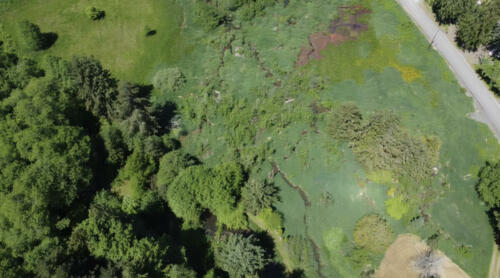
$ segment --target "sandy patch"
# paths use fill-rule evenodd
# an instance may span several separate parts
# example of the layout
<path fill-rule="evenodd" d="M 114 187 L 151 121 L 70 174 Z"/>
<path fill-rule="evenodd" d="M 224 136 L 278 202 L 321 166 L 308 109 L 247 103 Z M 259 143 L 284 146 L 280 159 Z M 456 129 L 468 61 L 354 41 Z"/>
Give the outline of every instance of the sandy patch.
<path fill-rule="evenodd" d="M 417 236 L 410 234 L 401 234 L 396 240 L 387 250 L 380 266 L 375 275 L 375 278 L 399 278 L 403 277 L 408 278 L 420 278 L 418 273 L 415 271 L 414 262 L 415 257 L 428 249 L 428 245 Z M 443 257 L 439 273 L 440 278 L 471 278 L 460 267 L 455 264 L 443 253 L 437 250 L 438 255 Z"/>

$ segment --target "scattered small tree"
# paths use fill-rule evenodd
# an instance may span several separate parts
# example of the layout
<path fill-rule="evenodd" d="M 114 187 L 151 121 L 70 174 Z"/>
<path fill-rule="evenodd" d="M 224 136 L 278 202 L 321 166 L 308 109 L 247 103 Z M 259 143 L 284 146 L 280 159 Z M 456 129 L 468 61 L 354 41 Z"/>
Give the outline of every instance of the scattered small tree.
<path fill-rule="evenodd" d="M 18 30 L 22 46 L 26 49 L 35 51 L 43 49 L 45 45 L 45 38 L 41 32 L 39 27 L 35 24 L 25 20 L 18 23 Z"/>
<path fill-rule="evenodd" d="M 152 36 L 156 34 L 156 30 L 152 29 L 150 26 L 146 25 L 144 28 L 144 33 L 146 37 Z"/>
<path fill-rule="evenodd" d="M 215 262 L 218 267 L 229 273 L 231 277 L 244 277 L 256 275 L 258 271 L 262 270 L 268 261 L 265 256 L 265 250 L 257 244 L 255 240 L 252 236 L 248 237 L 245 237 L 239 234 L 233 234 L 221 240 L 215 250 Z"/>
<path fill-rule="evenodd" d="M 86 13 L 89 18 L 94 21 L 99 20 L 105 17 L 105 11 L 92 6 L 90 6 L 86 8 Z"/>

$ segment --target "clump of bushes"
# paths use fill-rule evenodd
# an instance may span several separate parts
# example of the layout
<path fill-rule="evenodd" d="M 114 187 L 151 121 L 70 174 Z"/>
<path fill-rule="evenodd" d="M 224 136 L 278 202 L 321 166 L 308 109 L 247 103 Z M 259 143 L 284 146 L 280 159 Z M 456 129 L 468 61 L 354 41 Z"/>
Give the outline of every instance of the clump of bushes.
<path fill-rule="evenodd" d="M 243 212 L 241 209 L 241 215 L 237 209 L 237 205 L 241 192 L 241 188 L 244 182 L 244 175 L 242 167 L 235 163 L 228 163 L 219 165 L 214 168 L 209 168 L 203 165 L 192 166 L 180 172 L 179 174 L 168 186 L 166 194 L 166 199 L 174 214 L 184 220 L 184 227 L 197 227 L 200 223 L 200 217 L 204 211 L 208 210 L 216 216 L 219 224 L 223 224 L 227 226 L 241 226 L 246 224 L 241 219 Z"/>
<path fill-rule="evenodd" d="M 105 11 L 92 6 L 88 6 L 90 7 L 87 7 L 86 12 L 87 16 L 92 20 L 97 21 L 95 20 L 99 20 L 105 17 Z"/>
<path fill-rule="evenodd" d="M 266 7 L 274 5 L 276 1 L 272 0 L 216 0 L 214 1 L 200 0 L 195 1 L 195 11 L 197 23 L 201 25 L 206 29 L 209 30 L 213 29 L 223 24 L 233 22 L 233 23 L 237 20 L 247 21 L 252 19 L 257 15 L 261 14 Z"/>
<path fill-rule="evenodd" d="M 174 92 L 182 88 L 186 82 L 185 75 L 179 70 L 181 69 L 174 67 L 176 68 L 165 68 L 158 70 L 153 79 L 153 86 L 162 92 Z"/>
<path fill-rule="evenodd" d="M 26 20 L 19 22 L 18 26 L 18 30 L 20 41 L 22 45 L 25 49 L 35 51 L 40 50 L 44 48 L 46 44 L 45 36 L 41 32 L 39 26 Z"/>
<path fill-rule="evenodd" d="M 335 139 L 348 142 L 358 160 L 370 171 L 384 170 L 393 172 L 400 180 L 408 180 L 414 184 L 427 185 L 439 158 L 440 140 L 436 137 L 419 137 L 413 136 L 401 128 L 399 119 L 394 113 L 387 111 L 377 111 L 364 121 L 358 108 L 351 104 L 344 104 L 333 110 L 330 116 L 330 132 Z"/>
<path fill-rule="evenodd" d="M 353 234 L 354 240 L 357 246 L 365 249 L 373 253 L 383 254 L 388 247 L 393 241 L 394 237 L 392 230 L 386 220 L 377 214 L 370 214 L 363 217 L 356 223 Z"/>

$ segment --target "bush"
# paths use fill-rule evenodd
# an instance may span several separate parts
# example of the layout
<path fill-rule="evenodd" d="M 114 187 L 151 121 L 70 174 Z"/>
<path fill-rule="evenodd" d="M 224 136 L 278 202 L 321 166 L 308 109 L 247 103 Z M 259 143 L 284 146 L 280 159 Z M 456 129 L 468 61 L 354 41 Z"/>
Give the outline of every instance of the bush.
<path fill-rule="evenodd" d="M 329 128 L 332 135 L 335 139 L 342 140 L 350 141 L 354 140 L 358 137 L 362 127 L 362 116 L 360 111 L 358 107 L 353 104 L 344 104 L 339 107 L 332 112 L 330 120 L 330 124 Z"/>
<path fill-rule="evenodd" d="M 86 13 L 88 17 L 92 20 L 99 20 L 105 17 L 105 11 L 92 6 L 86 8 Z"/>
<path fill-rule="evenodd" d="M 183 73 L 177 68 L 168 68 L 164 69 L 160 69 L 155 75 L 153 79 L 153 86 L 162 92 L 174 92 L 182 88 L 186 82 L 186 79 Z"/>
<path fill-rule="evenodd" d="M 208 4 L 203 0 L 197 0 L 195 6 L 195 13 L 196 17 L 195 18 L 196 22 L 202 26 L 207 30 L 211 30 L 217 27 L 228 20 L 228 14 L 227 14 L 213 6 Z"/>
<path fill-rule="evenodd" d="M 366 216 L 365 216 L 358 221 L 355 226 L 353 235 L 356 245 L 374 253 L 383 254 L 387 248 L 392 242 L 394 238 L 394 235 L 388 223 L 380 215 L 376 214 L 371 214 Z"/>
<path fill-rule="evenodd" d="M 400 196 L 396 196 L 398 197 L 391 198 L 385 201 L 386 210 L 388 214 L 392 217 L 397 220 L 400 220 L 404 215 L 408 213 L 410 206 L 409 208 L 409 203 Z"/>
<path fill-rule="evenodd" d="M 217 216 L 220 224 L 226 224 L 231 226 L 244 225 L 242 217 L 243 208 L 237 207 L 237 201 L 240 196 L 240 188 L 245 180 L 241 166 L 234 163 L 226 163 L 213 168 L 209 168 L 201 165 L 197 166 L 191 166 L 183 171 L 168 185 L 166 197 L 169 204 L 172 210 L 176 216 L 183 218 L 186 227 L 194 227 L 199 225 L 199 218 L 202 212 L 207 209 Z"/>
<path fill-rule="evenodd" d="M 281 236 L 283 229 L 283 219 L 281 215 L 278 212 L 274 211 L 270 208 L 265 208 L 258 216 L 258 218 L 261 219 L 265 227 L 266 231 L 275 231 Z"/>
<path fill-rule="evenodd" d="M 46 43 L 43 35 L 41 32 L 39 27 L 35 24 L 28 21 L 21 21 L 18 25 L 18 30 L 20 38 L 21 43 L 25 49 L 34 51 L 43 49 Z"/>

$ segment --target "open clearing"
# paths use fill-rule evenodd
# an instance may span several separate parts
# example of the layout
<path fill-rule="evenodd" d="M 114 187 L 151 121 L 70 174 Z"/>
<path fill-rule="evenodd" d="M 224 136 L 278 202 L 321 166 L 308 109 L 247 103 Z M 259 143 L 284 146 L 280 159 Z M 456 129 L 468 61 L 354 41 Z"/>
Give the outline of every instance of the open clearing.
<path fill-rule="evenodd" d="M 143 1 L 117 0 L 108 1 L 88 0 L 71 1 L 51 0 L 46 1 L 40 0 L 21 0 L 10 4 L 1 15 L 0 22 L 8 33 L 13 34 L 20 12 L 26 18 L 39 25 L 42 31 L 56 33 L 58 37 L 54 45 L 48 50 L 48 54 L 69 58 L 76 55 L 81 56 L 94 56 L 99 60 L 119 78 L 134 82 L 149 83 L 151 76 L 157 67 L 165 63 L 173 63 L 187 51 L 189 47 L 183 40 L 182 33 L 182 25 L 184 18 L 182 7 L 173 0 L 160 1 L 148 0 Z M 106 11 L 105 19 L 92 22 L 85 13 L 85 9 L 90 6 L 95 6 Z M 157 32 L 154 36 L 147 37 L 145 29 L 146 25 Z M 37 53 L 23 53 L 27 55 L 40 55 Z"/>

